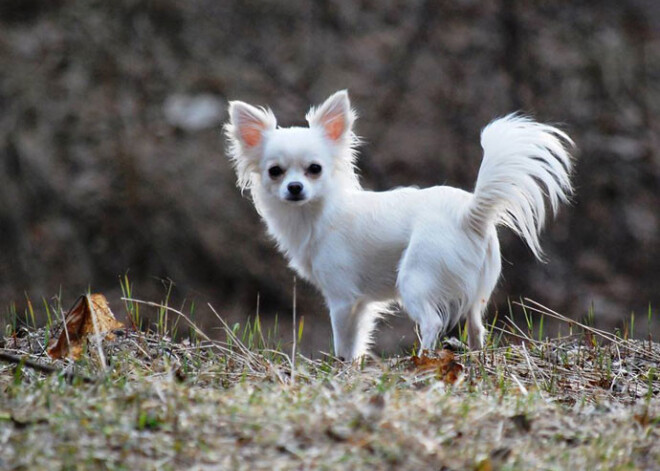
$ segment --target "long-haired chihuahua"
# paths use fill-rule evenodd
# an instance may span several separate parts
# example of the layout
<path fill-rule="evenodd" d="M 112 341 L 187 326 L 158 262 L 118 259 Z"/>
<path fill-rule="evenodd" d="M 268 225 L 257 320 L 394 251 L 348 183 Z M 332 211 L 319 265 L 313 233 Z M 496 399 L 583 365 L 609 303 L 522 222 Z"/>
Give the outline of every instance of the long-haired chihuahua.
<path fill-rule="evenodd" d="M 485 331 L 481 318 L 502 270 L 496 226 L 507 226 L 526 242 L 539 260 L 543 257 L 538 238 L 545 221 L 546 201 L 553 214 L 572 192 L 570 179 L 572 160 L 568 150 L 573 144 L 565 132 L 514 113 L 489 123 L 481 133 L 483 159 L 473 193 L 444 185 L 427 188 L 400 188 L 379 193 L 362 189 L 355 169 L 358 139 L 352 130 L 356 115 L 351 108 L 347 91 L 339 91 L 306 115 L 309 127 L 278 128 L 273 112 L 237 101 L 229 103 L 230 122 L 224 127 L 228 142 L 228 155 L 235 168 L 240 188 L 249 189 L 256 208 L 293 269 L 321 290 L 331 314 L 335 354 L 350 361 L 368 352 L 377 319 L 392 301 L 398 301 L 419 327 L 422 350 L 434 348 L 438 336 L 466 317 L 469 348 L 483 349 Z"/>

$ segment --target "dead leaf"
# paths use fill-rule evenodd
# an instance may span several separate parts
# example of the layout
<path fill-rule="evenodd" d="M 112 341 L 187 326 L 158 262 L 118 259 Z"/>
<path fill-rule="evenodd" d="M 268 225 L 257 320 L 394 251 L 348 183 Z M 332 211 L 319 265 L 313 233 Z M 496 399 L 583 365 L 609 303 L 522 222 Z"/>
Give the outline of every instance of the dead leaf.
<path fill-rule="evenodd" d="M 447 383 L 454 384 L 458 379 L 462 373 L 463 367 L 455 358 L 454 352 L 447 349 L 443 349 L 436 354 L 438 355 L 432 357 L 425 355 L 411 357 L 413 363 L 419 371 L 435 371 L 437 378 L 442 380 Z"/>
<path fill-rule="evenodd" d="M 477 463 L 475 467 L 475 471 L 493 471 L 494 468 L 492 460 L 488 457 L 487 457 Z"/>
<path fill-rule="evenodd" d="M 84 342 L 89 334 L 106 334 L 104 339 L 114 339 L 112 331 L 123 327 L 122 323 L 117 321 L 109 307 L 106 297 L 101 294 L 81 295 L 66 315 L 63 329 L 58 339 L 48 350 L 49 357 L 56 359 L 70 357 L 75 360 L 79 359 L 83 351 Z"/>

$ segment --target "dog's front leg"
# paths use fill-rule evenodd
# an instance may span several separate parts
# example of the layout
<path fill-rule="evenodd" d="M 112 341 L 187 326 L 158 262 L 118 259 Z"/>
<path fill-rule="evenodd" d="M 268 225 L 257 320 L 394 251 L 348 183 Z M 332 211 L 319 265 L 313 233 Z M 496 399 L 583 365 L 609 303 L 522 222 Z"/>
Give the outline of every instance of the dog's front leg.
<path fill-rule="evenodd" d="M 365 352 L 357 345 L 359 326 L 359 320 L 362 307 L 360 302 L 353 301 L 329 302 L 331 320 L 332 326 L 335 355 L 341 359 L 347 361 L 353 360 Z"/>

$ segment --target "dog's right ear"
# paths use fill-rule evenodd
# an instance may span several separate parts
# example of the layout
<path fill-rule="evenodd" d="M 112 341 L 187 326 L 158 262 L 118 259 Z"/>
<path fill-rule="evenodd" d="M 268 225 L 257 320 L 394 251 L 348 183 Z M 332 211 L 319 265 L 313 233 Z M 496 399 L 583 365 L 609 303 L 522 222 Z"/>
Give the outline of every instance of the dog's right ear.
<path fill-rule="evenodd" d="M 277 125 L 275 117 L 271 111 L 263 108 L 257 108 L 239 101 L 233 101 L 228 104 L 230 121 L 223 128 L 228 140 L 228 156 L 232 162 L 236 171 L 238 179 L 237 184 L 242 189 L 250 188 L 252 180 L 252 173 L 257 172 L 261 149 L 264 139 L 265 133 L 275 129 Z"/>
<path fill-rule="evenodd" d="M 276 129 L 276 118 L 270 110 L 260 109 L 240 101 L 233 101 L 229 103 L 229 112 L 232 137 L 238 141 L 245 151 L 253 150 L 262 143 L 265 131 Z"/>

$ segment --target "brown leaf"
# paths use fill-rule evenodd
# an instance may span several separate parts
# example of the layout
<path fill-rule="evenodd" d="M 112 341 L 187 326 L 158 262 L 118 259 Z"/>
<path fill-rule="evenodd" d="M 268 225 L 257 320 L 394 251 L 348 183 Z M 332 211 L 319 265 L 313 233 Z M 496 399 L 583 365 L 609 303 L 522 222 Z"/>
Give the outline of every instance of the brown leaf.
<path fill-rule="evenodd" d="M 75 360 L 79 359 L 83 351 L 84 342 L 89 334 L 98 334 L 107 333 L 105 339 L 115 338 L 111 331 L 123 327 L 122 323 L 117 321 L 109 307 L 105 296 L 101 294 L 81 295 L 65 317 L 65 325 L 58 339 L 48 350 L 49 357 L 56 359 L 70 357 Z"/>
<path fill-rule="evenodd" d="M 475 469 L 474 467 L 475 471 L 493 471 L 494 468 L 492 460 L 488 457 L 487 457 L 476 464 Z"/>
<path fill-rule="evenodd" d="M 411 357 L 413 363 L 419 371 L 427 371 L 434 370 L 438 378 L 450 384 L 454 384 L 458 379 L 464 367 L 455 359 L 454 351 L 443 349 L 437 353 L 437 356 L 430 357 L 426 355 Z"/>

